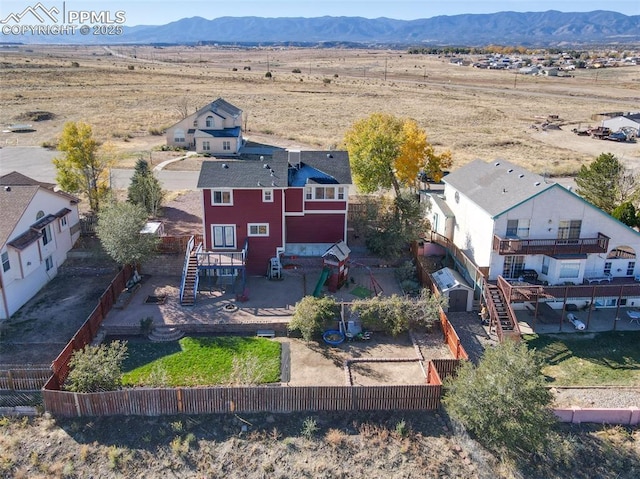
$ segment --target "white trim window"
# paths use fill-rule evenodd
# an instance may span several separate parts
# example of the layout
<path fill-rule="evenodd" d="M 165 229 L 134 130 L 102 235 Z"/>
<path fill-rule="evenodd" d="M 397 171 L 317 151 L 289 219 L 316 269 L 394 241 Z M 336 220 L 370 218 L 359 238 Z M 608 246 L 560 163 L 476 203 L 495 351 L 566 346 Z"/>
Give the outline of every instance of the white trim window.
<path fill-rule="evenodd" d="M 223 189 L 211 189 L 211 204 L 214 206 L 233 206 L 233 190 Z"/>
<path fill-rule="evenodd" d="M 45 260 L 45 265 L 46 271 L 50 271 L 53 267 L 53 263 L 52 256 L 48 256 Z"/>
<path fill-rule="evenodd" d="M 269 223 L 247 223 L 248 237 L 269 237 Z"/>
<path fill-rule="evenodd" d="M 3 272 L 6 272 L 10 270 L 10 263 L 9 256 L 8 252 L 3 252 L 1 255 L 1 259 Z"/>
<path fill-rule="evenodd" d="M 215 126 L 214 120 L 213 116 L 207 116 L 206 118 L 205 125 L 206 123 L 206 128 L 211 128 Z"/>
<path fill-rule="evenodd" d="M 262 192 L 262 199 L 263 203 L 269 202 L 273 202 L 274 201 L 273 196 L 273 190 L 271 189 L 263 189 Z"/>
<path fill-rule="evenodd" d="M 45 246 L 52 241 L 52 235 L 50 225 L 46 225 L 42 230 L 43 236 L 42 235 L 43 246 Z"/>
<path fill-rule="evenodd" d="M 67 226 L 67 220 L 66 215 L 60 218 L 60 228 L 61 230 L 65 227 Z"/>
<path fill-rule="evenodd" d="M 305 189 L 305 200 L 328 201 L 341 201 L 345 200 L 345 187 L 341 186 L 316 186 L 312 187 L 308 185 Z"/>
<path fill-rule="evenodd" d="M 230 151 L 231 149 L 231 142 L 228 140 L 223 140 L 222 144 L 223 148 L 223 151 Z"/>
<path fill-rule="evenodd" d="M 203 151 L 211 151 L 211 148 L 210 141 L 203 141 L 202 146 Z"/>
<path fill-rule="evenodd" d="M 574 279 L 579 277 L 580 269 L 581 264 L 580 261 L 562 261 L 560 264 L 559 279 Z"/>
<path fill-rule="evenodd" d="M 236 244 L 235 239 L 235 233 L 236 225 L 212 225 L 212 242 L 213 248 L 235 248 Z"/>

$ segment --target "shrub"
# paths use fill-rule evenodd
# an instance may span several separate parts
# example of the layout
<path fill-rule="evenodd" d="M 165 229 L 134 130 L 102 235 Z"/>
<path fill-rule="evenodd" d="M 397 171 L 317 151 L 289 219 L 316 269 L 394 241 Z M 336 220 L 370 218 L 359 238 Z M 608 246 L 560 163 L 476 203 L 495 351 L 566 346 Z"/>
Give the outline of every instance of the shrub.
<path fill-rule="evenodd" d="M 323 83 L 326 85 L 330 84 L 332 80 L 329 78 L 323 78 Z"/>
<path fill-rule="evenodd" d="M 311 417 L 307 417 L 303 422 L 301 433 L 302 436 L 308 439 L 310 439 L 317 433 L 319 429 L 317 425 L 317 421 Z"/>
<path fill-rule="evenodd" d="M 145 317 L 140 320 L 140 329 L 141 335 L 145 336 L 149 335 L 152 331 L 153 329 L 153 318 L 151 317 Z"/>
<path fill-rule="evenodd" d="M 67 379 L 66 389 L 75 392 L 93 392 L 117 390 L 121 387 L 122 364 L 127 355 L 127 342 L 115 341 L 107 345 L 92 346 L 88 345 L 74 353 L 70 361 L 71 370 Z"/>
<path fill-rule="evenodd" d="M 152 127 L 148 129 L 148 133 L 153 136 L 160 136 L 164 135 L 164 129 L 156 127 Z"/>
<path fill-rule="evenodd" d="M 301 69 L 299 68 L 294 68 L 292 71 L 292 73 L 297 73 L 297 74 L 301 73 Z"/>
<path fill-rule="evenodd" d="M 74 61 L 71 62 L 71 67 L 76 68 L 78 68 L 80 66 L 78 62 Z"/>
<path fill-rule="evenodd" d="M 295 311 L 288 326 L 288 330 L 299 330 L 304 340 L 309 341 L 322 330 L 324 322 L 333 318 L 339 313 L 338 306 L 334 299 L 330 297 L 317 298 L 312 296 L 304 296 L 295 306 Z"/>
<path fill-rule="evenodd" d="M 265 74 L 265 78 L 272 78 L 272 73 L 269 71 L 268 70 Z"/>
<path fill-rule="evenodd" d="M 129 65 L 128 64 L 127 69 L 131 71 L 135 69 L 134 65 Z"/>
<path fill-rule="evenodd" d="M 510 454 L 533 453 L 542 451 L 555 421 L 549 408 L 553 398 L 550 392 L 546 387 L 545 378 L 541 371 L 541 365 L 535 355 L 535 351 L 528 350 L 526 344 L 508 340 L 493 348 L 487 349 L 477 367 L 468 362 L 463 363 L 455 379 L 448 379 L 446 394 L 443 401 L 448 413 L 495 451 Z"/>

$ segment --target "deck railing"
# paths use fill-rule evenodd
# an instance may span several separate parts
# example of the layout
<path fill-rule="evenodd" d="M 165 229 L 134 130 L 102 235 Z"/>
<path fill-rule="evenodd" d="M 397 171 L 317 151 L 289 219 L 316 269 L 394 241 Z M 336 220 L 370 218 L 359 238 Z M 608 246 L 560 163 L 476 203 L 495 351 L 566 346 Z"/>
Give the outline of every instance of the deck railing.
<path fill-rule="evenodd" d="M 532 254 L 544 254 L 548 255 L 561 254 L 577 254 L 600 253 L 606 253 L 608 250 L 609 237 L 599 232 L 597 238 L 559 239 L 535 239 L 503 238 L 494 234 L 493 245 L 493 250 L 502 255 L 517 254 L 523 255 Z"/>

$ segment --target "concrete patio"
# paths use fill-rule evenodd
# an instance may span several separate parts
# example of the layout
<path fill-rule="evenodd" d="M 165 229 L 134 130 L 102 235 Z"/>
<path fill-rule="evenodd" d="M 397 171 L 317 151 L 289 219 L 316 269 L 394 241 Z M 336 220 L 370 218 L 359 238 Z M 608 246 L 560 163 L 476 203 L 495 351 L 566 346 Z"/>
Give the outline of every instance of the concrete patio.
<path fill-rule="evenodd" d="M 201 282 L 195 305 L 187 307 L 180 305 L 179 296 L 181 278 L 177 276 L 145 276 L 139 288 L 128 303 L 122 308 L 112 308 L 102 325 L 108 334 L 138 334 L 141 319 L 152 318 L 154 326 L 166 326 L 177 327 L 186 332 L 193 333 L 248 332 L 255 334 L 257 329 L 268 329 L 284 332 L 294 310 L 294 306 L 303 296 L 312 294 L 321 273 L 321 268 L 304 267 L 299 269 L 284 269 L 281 280 L 269 280 L 261 275 L 248 277 L 244 290 L 247 299 L 241 298 L 242 286 L 214 286 L 209 289 L 206 279 Z M 349 275 L 354 281 L 331 294 L 325 286 L 322 291 L 324 295 L 333 297 L 338 301 L 350 302 L 359 298 L 350 293 L 357 287 L 373 290 L 370 272 L 385 295 L 402 294 L 392 268 L 353 268 Z M 165 297 L 163 303 L 145 301 L 150 297 L 155 298 Z"/>
<path fill-rule="evenodd" d="M 637 308 L 622 307 L 618 310 L 614 308 L 603 308 L 591 311 L 571 311 L 571 313 L 587 327 L 581 331 L 577 330 L 567 317 L 570 312 L 566 312 L 561 320 L 562 310 L 554 310 L 554 314 L 544 313 L 535 318 L 533 312 L 524 310 L 515 311 L 521 331 L 526 334 L 531 333 L 540 334 L 582 332 L 627 331 L 640 331 L 640 320 L 628 317 L 627 311 L 638 311 Z"/>

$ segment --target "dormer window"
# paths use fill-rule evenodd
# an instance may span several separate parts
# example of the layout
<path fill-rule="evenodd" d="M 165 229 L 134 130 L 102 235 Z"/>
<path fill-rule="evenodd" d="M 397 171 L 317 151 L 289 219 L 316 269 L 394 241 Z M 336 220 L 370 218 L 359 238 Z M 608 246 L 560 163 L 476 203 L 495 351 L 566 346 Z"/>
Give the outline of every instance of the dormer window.
<path fill-rule="evenodd" d="M 214 127 L 214 120 L 213 116 L 207 116 L 206 119 L 206 126 L 207 128 L 211 128 Z"/>

